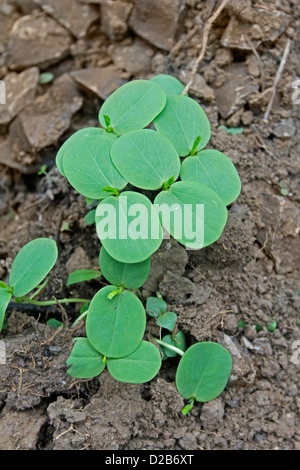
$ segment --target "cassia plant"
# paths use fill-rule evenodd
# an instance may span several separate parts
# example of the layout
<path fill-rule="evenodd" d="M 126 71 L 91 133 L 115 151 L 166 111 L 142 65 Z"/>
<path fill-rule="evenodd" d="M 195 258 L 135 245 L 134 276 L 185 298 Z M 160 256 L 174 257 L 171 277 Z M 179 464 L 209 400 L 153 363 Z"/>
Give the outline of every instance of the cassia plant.
<path fill-rule="evenodd" d="M 103 104 L 98 115 L 101 127 L 82 129 L 70 137 L 59 150 L 56 160 L 59 171 L 79 193 L 94 202 L 94 209 L 85 217 L 88 224 L 95 223 L 96 231 L 102 245 L 99 258 L 100 272 L 72 273 L 68 281 L 68 285 L 82 280 L 96 278 L 101 272 L 109 284 L 97 292 L 79 318 L 86 320 L 86 338 L 76 338 L 68 362 L 68 374 L 74 377 L 87 379 L 99 375 L 107 367 L 109 373 L 117 380 L 130 383 L 144 383 L 156 376 L 163 360 L 181 355 L 176 375 L 177 390 L 188 403 L 182 413 L 188 413 L 195 401 L 209 401 L 218 396 L 226 386 L 231 370 L 231 356 L 222 346 L 211 342 L 196 343 L 187 349 L 184 333 L 178 330 L 177 313 L 167 311 L 167 305 L 160 295 L 148 298 L 145 307 L 140 299 L 139 289 L 145 282 L 150 272 L 151 257 L 159 248 L 165 235 L 172 236 L 187 248 L 200 249 L 214 243 L 221 235 L 227 220 L 227 208 L 239 195 L 241 188 L 240 178 L 231 160 L 219 151 L 205 148 L 211 137 L 210 123 L 202 107 L 192 98 L 182 95 L 184 87 L 175 77 L 160 75 L 150 80 L 134 80 L 120 87 Z M 17 290 L 19 276 L 13 275 L 14 284 L 2 288 L 0 300 L 4 306 L 13 292 L 24 298 L 29 288 Z M 146 325 L 146 313 L 154 318 L 159 331 L 159 338 L 144 340 Z M 40 277 L 44 277 L 53 265 L 53 257 Z"/>

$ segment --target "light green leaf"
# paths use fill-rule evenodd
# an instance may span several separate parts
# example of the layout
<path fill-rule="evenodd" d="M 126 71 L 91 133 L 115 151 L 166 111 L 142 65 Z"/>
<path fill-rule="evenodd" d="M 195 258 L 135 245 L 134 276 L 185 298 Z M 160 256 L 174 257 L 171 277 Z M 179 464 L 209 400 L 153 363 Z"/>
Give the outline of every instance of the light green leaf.
<path fill-rule="evenodd" d="M 131 354 L 126 357 L 119 359 L 107 359 L 107 366 L 112 377 L 119 381 L 127 383 L 144 383 L 153 379 L 157 374 L 161 366 L 161 357 L 157 348 L 151 343 L 144 341 L 142 341 L 139 347 Z"/>
<path fill-rule="evenodd" d="M 162 241 L 162 228 L 159 221 L 158 215 L 150 200 L 145 196 L 139 193 L 130 191 L 126 191 L 117 197 L 109 197 L 100 202 L 96 210 L 96 230 L 102 244 L 111 257 L 123 263 L 138 263 L 146 260 L 158 249 Z"/>
<path fill-rule="evenodd" d="M 194 100 L 185 96 L 169 96 L 165 107 L 161 113 L 154 119 L 154 124 L 158 132 L 168 138 L 178 152 L 180 156 L 184 157 L 190 154 L 197 137 L 200 136 L 201 140 L 195 150 L 198 151 L 205 147 L 210 139 L 211 132 L 209 120 L 201 106 Z"/>
<path fill-rule="evenodd" d="M 150 271 L 151 261 L 151 257 L 142 262 L 138 263 L 122 263 L 116 260 L 110 256 L 103 246 L 100 251 L 99 259 L 99 263 L 101 271 L 104 277 L 112 284 L 118 286 L 122 286 L 128 289 L 137 289 L 143 285 L 146 281 L 148 277 Z"/>
<path fill-rule="evenodd" d="M 76 270 L 71 273 L 68 277 L 67 283 L 67 287 L 68 287 L 74 284 L 90 280 L 95 279 L 101 276 L 101 272 L 96 270 L 87 270 L 84 269 L 80 270 Z"/>
<path fill-rule="evenodd" d="M 163 299 L 156 297 L 148 297 L 146 303 L 146 310 L 149 315 L 153 317 L 157 317 L 163 313 L 166 312 L 167 308 L 167 304 Z"/>
<path fill-rule="evenodd" d="M 12 297 L 12 295 L 7 289 L 7 288 L 0 287 L 0 333 L 2 331 L 5 315 L 5 313 L 8 305 Z"/>
<path fill-rule="evenodd" d="M 9 280 L 9 284 L 13 291 L 13 295 L 16 297 L 20 297 L 24 296 L 41 283 L 53 267 L 57 259 L 58 253 L 55 241 L 47 238 L 37 238 L 26 244 L 18 253 L 12 264 Z"/>
<path fill-rule="evenodd" d="M 181 95 L 184 89 L 184 85 L 176 78 L 170 75 L 161 74 L 154 77 L 150 80 L 161 86 L 167 96 L 177 95 Z"/>
<path fill-rule="evenodd" d="M 128 133 L 119 138 L 113 145 L 111 149 L 111 158 L 116 167 L 124 178 L 132 185 L 142 189 L 156 190 L 160 188 L 169 178 L 174 177 L 174 181 L 178 178 L 180 169 L 180 160 L 178 154 L 172 144 L 164 137 L 159 134 L 155 131 L 148 129 L 144 129 Z"/>
<path fill-rule="evenodd" d="M 107 133 L 105 129 L 101 128 L 92 127 L 88 127 L 80 130 L 76 132 L 68 138 L 60 148 L 57 154 L 56 159 L 56 164 L 61 174 L 66 177 L 63 166 L 63 158 L 66 150 L 71 146 L 75 149 L 76 142 L 83 137 L 88 140 L 90 136 L 94 135 L 101 136 L 108 136 L 113 140 L 117 137 Z"/>
<path fill-rule="evenodd" d="M 176 376 L 176 386 L 181 396 L 185 399 L 194 399 L 200 402 L 206 402 L 215 399 L 224 390 L 230 375 L 232 367 L 232 360 L 228 351 L 217 343 L 207 342 L 196 343 L 187 350 L 181 359 L 178 366 Z"/>
<path fill-rule="evenodd" d="M 55 77 L 53 73 L 48 72 L 44 72 L 40 74 L 39 79 L 39 84 L 43 85 L 51 83 L 54 79 Z"/>
<path fill-rule="evenodd" d="M 227 209 L 220 197 L 210 188 L 200 183 L 184 181 L 175 183 L 167 190 L 160 192 L 155 199 L 155 204 L 160 213 L 160 219 L 163 226 L 178 242 L 192 249 L 200 249 L 214 243 L 221 235 L 227 220 Z"/>
<path fill-rule="evenodd" d="M 47 324 L 53 328 L 54 329 L 59 329 L 61 327 L 65 328 L 65 325 L 61 322 L 54 318 L 51 318 L 47 320 Z"/>
<path fill-rule="evenodd" d="M 166 95 L 160 86 L 150 81 L 144 80 L 134 80 L 118 88 L 104 103 L 99 112 L 99 120 L 103 128 L 107 127 L 104 116 L 108 117 L 110 121 L 110 126 L 117 135 L 122 135 L 133 130 L 142 129 L 152 122 L 155 117 L 161 112 L 165 105 L 166 101 Z"/>
<path fill-rule="evenodd" d="M 94 348 L 102 354 L 111 358 L 117 358 L 127 356 L 137 349 L 141 342 L 144 334 L 146 323 L 146 316 L 144 308 L 140 300 L 131 292 L 125 290 L 118 294 L 114 295 L 112 299 L 108 299 L 109 294 L 118 289 L 116 286 L 106 286 L 99 291 L 93 298 L 90 304 L 87 316 L 86 325 L 86 330 L 88 339 Z"/>
<path fill-rule="evenodd" d="M 172 332 L 174 329 L 176 325 L 177 320 L 177 316 L 176 313 L 172 312 L 166 312 L 158 317 L 156 321 L 156 323 L 159 327 L 164 328 Z"/>
<path fill-rule="evenodd" d="M 69 375 L 75 378 L 84 379 L 89 379 L 98 376 L 104 369 L 106 364 L 103 361 L 103 356 L 99 352 L 95 350 L 86 338 L 76 338 L 74 341 L 74 345 L 71 353 L 69 357 L 66 362 L 67 366 L 72 366 L 66 371 Z"/>
<path fill-rule="evenodd" d="M 239 196 L 241 189 L 241 182 L 239 176 L 235 167 L 229 158 L 222 153 L 216 150 L 207 149 L 202 151 L 195 156 L 186 158 L 183 162 L 181 167 L 180 176 L 183 181 L 192 181 L 201 183 L 209 187 L 217 193 L 226 206 L 232 203 Z"/>
<path fill-rule="evenodd" d="M 66 176 L 71 185 L 81 194 L 88 198 L 99 199 L 103 198 L 110 193 L 103 194 L 106 187 L 114 188 L 120 190 L 126 186 L 127 182 L 120 174 L 113 164 L 110 155 L 110 150 L 113 142 L 111 138 L 106 135 L 90 135 L 87 139 L 85 136 L 78 138 L 74 144 L 68 146 L 64 153 L 63 160 L 63 168 Z"/>

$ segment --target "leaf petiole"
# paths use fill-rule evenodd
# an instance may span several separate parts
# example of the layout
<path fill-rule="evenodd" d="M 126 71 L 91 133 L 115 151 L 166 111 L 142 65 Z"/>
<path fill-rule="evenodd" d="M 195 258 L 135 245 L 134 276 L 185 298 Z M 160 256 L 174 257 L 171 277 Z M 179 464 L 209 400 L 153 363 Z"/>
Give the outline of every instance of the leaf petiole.
<path fill-rule="evenodd" d="M 90 303 L 90 300 L 86 299 L 77 298 L 69 299 L 60 299 L 48 301 L 40 301 L 34 300 L 25 296 L 18 298 L 15 299 L 15 301 L 20 303 L 24 302 L 25 303 L 29 303 L 34 305 L 45 306 L 55 305 L 59 303 L 61 304 L 66 303 Z"/>
<path fill-rule="evenodd" d="M 175 352 L 181 356 L 183 356 L 185 352 L 180 349 L 161 340 L 159 340 L 155 338 L 151 338 L 152 341 L 154 341 L 162 346 L 163 346 Z"/>

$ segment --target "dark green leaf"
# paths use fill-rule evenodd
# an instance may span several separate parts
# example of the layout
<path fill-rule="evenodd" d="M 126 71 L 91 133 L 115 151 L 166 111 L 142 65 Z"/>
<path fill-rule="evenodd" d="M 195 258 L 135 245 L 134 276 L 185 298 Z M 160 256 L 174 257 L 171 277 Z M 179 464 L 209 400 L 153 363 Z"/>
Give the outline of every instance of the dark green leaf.
<path fill-rule="evenodd" d="M 193 398 L 199 402 L 206 402 L 212 400 L 222 393 L 226 385 L 230 375 L 232 367 L 232 360 L 228 351 L 218 344 L 210 342 L 205 342 L 201 343 L 196 343 L 187 350 L 181 359 L 178 366 L 176 376 L 176 385 L 179 392 L 183 398 L 188 400 Z"/>
<path fill-rule="evenodd" d="M 68 287 L 74 284 L 90 280 L 95 279 L 101 276 L 101 272 L 96 270 L 87 270 L 84 269 L 80 270 L 76 270 L 71 273 L 68 277 L 67 283 L 67 287 Z"/>
<path fill-rule="evenodd" d="M 137 289 L 143 285 L 146 281 L 148 277 L 150 271 L 151 261 L 151 257 L 142 262 L 138 263 L 122 263 L 116 260 L 110 256 L 107 252 L 103 246 L 100 251 L 99 262 L 100 268 L 103 275 L 111 284 L 118 286 L 122 286 L 128 289 Z"/>
<path fill-rule="evenodd" d="M 162 338 L 162 341 L 183 351 L 183 353 L 186 349 L 186 341 L 184 333 L 180 330 L 174 337 L 170 334 L 166 335 Z M 164 346 L 160 346 L 163 352 L 165 357 L 168 358 L 174 357 L 178 355 L 176 352 Z"/>
<path fill-rule="evenodd" d="M 164 328 L 172 332 L 174 329 L 176 325 L 177 320 L 177 316 L 176 313 L 172 312 L 167 312 L 161 315 L 160 315 L 156 321 L 156 324 L 162 328 Z"/>
<path fill-rule="evenodd" d="M 161 366 L 161 357 L 157 348 L 151 343 L 144 341 L 142 341 L 139 347 L 131 354 L 126 357 L 119 359 L 107 359 L 107 366 L 110 373 L 118 381 L 129 383 L 144 383 L 153 379 L 157 374 Z"/>
<path fill-rule="evenodd" d="M 4 287 L 0 287 L 0 333 L 2 331 L 5 315 L 5 313 L 8 305 L 12 297 L 12 294 Z"/>
<path fill-rule="evenodd" d="M 12 265 L 8 283 L 13 290 L 14 297 L 20 297 L 24 296 L 41 283 L 53 267 L 57 259 L 58 253 L 55 241 L 47 238 L 38 238 L 26 244 L 18 253 Z"/>
<path fill-rule="evenodd" d="M 167 311 L 167 306 L 166 302 L 162 299 L 157 297 L 148 297 L 146 303 L 146 310 L 149 315 L 153 317 L 157 317 Z"/>
<path fill-rule="evenodd" d="M 61 322 L 54 318 L 51 318 L 47 320 L 47 324 L 53 328 L 55 329 L 59 329 L 61 327 L 65 328 L 65 325 Z"/>
<path fill-rule="evenodd" d="M 144 334 L 146 323 L 146 316 L 144 308 L 141 302 L 132 292 L 124 290 L 116 295 L 110 300 L 108 297 L 110 293 L 119 289 L 115 286 L 107 286 L 100 290 L 93 298 L 89 307 L 86 323 L 86 330 L 88 339 L 94 348 L 102 354 L 111 358 L 118 358 L 126 356 L 130 354 L 137 349 L 141 342 Z"/>
<path fill-rule="evenodd" d="M 68 374 L 73 377 L 83 379 L 89 379 L 98 376 L 104 370 L 105 366 L 105 362 L 103 362 L 103 357 L 100 353 L 95 350 L 86 338 L 77 338 L 73 341 L 75 341 L 72 352 L 66 362 L 67 366 L 71 366 L 67 371 Z"/>
<path fill-rule="evenodd" d="M 84 220 L 85 224 L 88 225 L 93 225 L 95 223 L 95 219 L 96 209 L 92 209 L 85 215 Z"/>

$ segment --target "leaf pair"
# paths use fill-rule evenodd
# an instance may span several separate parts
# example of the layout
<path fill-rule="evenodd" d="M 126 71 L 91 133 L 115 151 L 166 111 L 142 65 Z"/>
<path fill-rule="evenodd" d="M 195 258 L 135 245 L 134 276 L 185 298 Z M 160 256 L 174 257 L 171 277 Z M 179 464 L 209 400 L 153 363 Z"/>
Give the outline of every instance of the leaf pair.
<path fill-rule="evenodd" d="M 69 375 L 76 378 L 87 379 L 95 377 L 101 373 L 107 364 L 108 370 L 112 377 L 119 381 L 129 383 L 144 383 L 153 379 L 157 374 L 161 366 L 161 359 L 158 349 L 151 343 L 142 340 L 139 346 L 134 352 L 127 356 L 122 358 L 116 359 L 109 358 L 105 359 L 99 352 L 92 347 L 87 338 L 77 338 L 71 354 L 67 361 L 67 365 L 71 366 L 67 371 Z"/>
<path fill-rule="evenodd" d="M 47 238 L 37 238 L 26 244 L 18 253 L 13 262 L 10 273 L 8 287 L 1 283 L 0 290 L 0 332 L 3 325 L 5 312 L 8 304 L 13 295 L 17 298 L 23 297 L 39 285 L 51 270 L 56 262 L 58 254 L 57 247 L 55 241 Z"/>
<path fill-rule="evenodd" d="M 177 315 L 173 312 L 167 312 L 167 304 L 162 298 L 158 297 L 148 297 L 146 304 L 146 310 L 149 315 L 156 318 L 156 323 L 160 328 L 164 328 L 172 332 L 175 328 L 177 320 Z"/>

